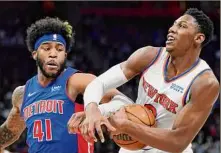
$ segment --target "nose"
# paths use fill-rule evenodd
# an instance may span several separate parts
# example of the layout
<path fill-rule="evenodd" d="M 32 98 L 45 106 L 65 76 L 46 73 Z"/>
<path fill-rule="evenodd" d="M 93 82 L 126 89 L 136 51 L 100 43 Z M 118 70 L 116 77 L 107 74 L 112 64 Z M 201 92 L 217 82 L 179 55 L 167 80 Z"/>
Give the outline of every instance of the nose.
<path fill-rule="evenodd" d="M 57 53 L 56 49 L 51 49 L 51 51 L 49 53 L 49 58 L 57 58 Z"/>
<path fill-rule="evenodd" d="M 177 29 L 176 30 L 176 25 L 174 25 L 170 27 L 168 33 L 175 33 Z"/>

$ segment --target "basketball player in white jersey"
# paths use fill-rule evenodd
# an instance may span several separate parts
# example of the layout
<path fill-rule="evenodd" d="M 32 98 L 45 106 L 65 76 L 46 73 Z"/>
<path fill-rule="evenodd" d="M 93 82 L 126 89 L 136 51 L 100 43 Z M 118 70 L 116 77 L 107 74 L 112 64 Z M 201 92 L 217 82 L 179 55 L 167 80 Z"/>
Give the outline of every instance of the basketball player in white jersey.
<path fill-rule="evenodd" d="M 213 32 L 213 23 L 203 12 L 192 8 L 186 11 L 183 16 L 177 19 L 168 31 L 166 47 L 156 47 L 148 46 L 139 49 L 135 52 L 125 61 L 111 68 L 93 81 L 87 87 L 84 94 L 85 110 L 86 118 L 83 123 L 79 126 L 80 122 L 74 117 L 72 122 L 75 132 L 80 126 L 80 132 L 84 135 L 85 139 L 93 138 L 97 140 L 94 134 L 95 128 L 98 133 L 101 141 L 104 141 L 101 126 L 104 122 L 109 122 L 101 115 L 107 115 L 112 112 L 116 112 L 109 120 L 112 125 L 116 128 L 117 132 L 121 132 L 126 133 L 148 146 L 138 151 L 132 151 L 121 149 L 119 153 L 164 153 L 166 152 L 179 153 L 183 152 L 188 153 L 192 153 L 191 142 L 204 124 L 210 113 L 214 103 L 219 95 L 219 83 L 214 74 L 206 62 L 199 58 L 201 50 L 211 40 Z M 157 128 L 151 128 L 147 126 L 134 123 L 128 120 L 123 109 L 117 112 L 116 111 L 122 107 L 121 103 L 109 103 L 107 107 L 99 109 L 98 105 L 104 93 L 111 88 L 117 88 L 131 79 L 141 73 L 143 73 L 140 79 L 136 103 L 141 104 L 151 109 L 156 117 Z"/>

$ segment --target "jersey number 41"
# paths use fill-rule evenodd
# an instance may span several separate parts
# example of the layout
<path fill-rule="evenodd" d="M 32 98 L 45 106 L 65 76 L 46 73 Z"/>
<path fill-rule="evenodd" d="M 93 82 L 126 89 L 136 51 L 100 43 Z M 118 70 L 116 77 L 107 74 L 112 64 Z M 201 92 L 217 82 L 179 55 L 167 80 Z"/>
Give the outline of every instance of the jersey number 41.
<path fill-rule="evenodd" d="M 43 127 L 42 120 L 35 120 L 33 128 L 33 138 L 37 139 L 35 138 L 37 138 L 39 142 L 43 141 L 43 138 L 46 137 L 46 141 L 51 141 L 52 139 L 52 134 L 51 125 L 51 121 L 50 119 L 46 119 L 44 120 L 45 124 L 45 131 L 43 131 Z"/>

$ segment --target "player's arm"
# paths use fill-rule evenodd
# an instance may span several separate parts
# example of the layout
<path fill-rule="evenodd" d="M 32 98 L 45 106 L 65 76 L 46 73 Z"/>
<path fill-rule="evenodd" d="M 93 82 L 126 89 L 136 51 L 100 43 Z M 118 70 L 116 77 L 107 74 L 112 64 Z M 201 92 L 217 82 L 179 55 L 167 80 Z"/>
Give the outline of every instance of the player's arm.
<path fill-rule="evenodd" d="M 100 102 L 98 107 L 101 112 L 101 114 L 107 117 L 112 113 L 113 113 L 120 109 L 122 106 L 130 104 L 133 104 L 133 102 L 130 98 L 126 97 L 123 93 L 119 92 L 117 89 L 111 89 L 105 93 Z M 74 93 L 77 93 L 84 94 L 84 92 L 89 83 L 96 79 L 96 76 L 92 74 L 84 73 L 78 73 L 74 75 L 73 76 L 70 80 L 72 83 L 71 88 L 78 91 L 73 91 L 76 92 L 71 94 L 73 95 L 77 95 Z"/>
<path fill-rule="evenodd" d="M 89 83 L 93 81 L 96 77 L 95 75 L 87 73 L 76 73 L 75 75 L 71 76 L 72 77 L 68 80 L 67 89 L 68 95 L 74 99 L 76 99 L 76 97 L 78 94 L 82 94 L 83 95 L 86 88 Z M 82 113 L 81 112 L 73 114 L 68 123 L 69 132 L 71 133 L 75 133 L 78 131 L 79 125 L 85 117 L 85 113 Z M 106 104 L 105 107 L 106 108 L 107 103 L 111 101 L 112 98 L 116 99 L 116 95 L 118 98 L 127 97 L 120 92 L 116 89 L 110 89 L 102 98 L 100 102 L 100 104 Z M 105 113 L 107 113 L 107 111 L 102 111 Z M 99 109 L 103 110 L 103 107 Z"/>
<path fill-rule="evenodd" d="M 77 73 L 71 77 L 68 81 L 68 83 L 67 90 L 69 95 L 73 97 L 79 94 L 84 94 L 85 90 L 89 83 L 91 83 L 96 77 L 95 75 L 87 73 Z M 113 97 L 117 95 L 122 95 L 123 97 L 123 94 L 116 89 L 111 89 L 106 93 L 105 93 L 99 103 L 108 103 Z"/>
<path fill-rule="evenodd" d="M 116 111 L 117 110 L 119 110 L 122 105 L 131 104 L 133 103 L 131 99 L 127 97 L 116 89 L 110 89 L 109 91 L 105 93 L 100 102 L 99 108 L 102 114 L 103 115 L 108 116 L 108 114 L 109 114 Z M 76 98 L 76 95 L 80 94 L 84 94 L 84 92 L 89 83 L 93 81 L 96 77 L 95 75 L 86 73 L 77 73 L 70 78 L 68 82 L 68 93 L 72 98 Z M 110 106 L 109 102 L 113 103 Z"/>
<path fill-rule="evenodd" d="M 99 104 L 100 101 L 103 96 L 108 90 L 119 87 L 134 77 L 142 72 L 154 59 L 157 55 L 159 48 L 148 46 L 139 49 L 132 54 L 128 59 L 120 64 L 118 64 L 114 66 L 99 76 L 90 83 L 85 90 L 84 94 L 84 98 L 85 108 L 88 108 L 89 104 L 91 104 L 90 107 L 94 107 L 94 104 Z"/>
<path fill-rule="evenodd" d="M 86 118 L 89 122 L 88 129 L 86 127 L 82 128 L 85 129 L 82 136 L 94 138 L 95 142 L 97 140 L 94 133 L 94 129 L 96 129 L 101 140 L 102 141 L 104 141 L 100 123 L 101 122 L 106 125 L 109 131 L 114 131 L 114 130 L 113 126 L 111 126 L 108 120 L 102 121 L 102 117 L 100 110 L 98 109 L 98 105 L 104 94 L 111 89 L 116 88 L 122 85 L 134 77 L 142 72 L 157 56 L 157 55 L 159 48 L 148 46 L 139 49 L 132 54 L 128 59 L 120 64 L 114 66 L 96 78 L 90 83 L 89 84 L 85 90 L 84 95 L 84 102 L 86 113 Z"/>
<path fill-rule="evenodd" d="M 93 112 L 93 119 L 97 126 L 99 125 L 100 127 L 100 122 L 104 122 L 105 125 L 109 127 L 109 129 L 113 129 L 113 128 L 109 123 L 107 119 L 102 117 L 101 121 L 99 117 L 94 117 L 98 114 L 101 114 L 105 116 L 110 116 L 111 113 L 115 112 L 125 105 L 132 104 L 132 100 L 127 97 L 116 89 L 110 89 L 103 97 L 101 100 L 99 107 L 100 108 L 96 107 L 97 110 Z M 73 97 L 79 94 L 83 94 L 88 84 L 93 81 L 96 77 L 95 75 L 84 73 L 78 73 L 74 75 L 69 79 L 67 89 L 68 87 L 68 94 Z M 81 122 L 85 119 L 85 113 L 81 112 L 80 112 L 73 114 L 68 123 L 68 129 L 70 133 L 77 133 Z M 86 121 L 80 126 L 84 126 L 86 127 L 87 125 Z M 98 128 L 99 133 L 103 136 L 100 128 Z"/>
<path fill-rule="evenodd" d="M 155 148 L 166 151 L 175 153 L 179 153 L 183 151 L 191 142 L 197 134 L 204 124 L 208 117 L 210 113 L 214 103 L 216 101 L 219 94 L 219 84 L 212 72 L 206 72 L 198 77 L 194 82 L 191 88 L 191 101 L 178 113 L 173 126 L 171 130 L 167 129 L 156 128 L 152 128 L 145 126 L 133 123 L 128 120 L 124 120 L 118 121 L 118 127 L 124 132 L 129 134 L 133 137 L 142 142 Z M 116 121 L 114 118 L 111 119 Z"/>
<path fill-rule="evenodd" d="M 20 108 L 22 103 L 24 91 L 24 86 L 20 86 L 15 89 L 12 95 L 12 104 L 13 106 L 6 120 L 0 127 L 0 150 L 5 148 L 17 140 L 20 136 L 24 130 L 26 126 L 24 120 L 21 118 L 20 113 Z"/>

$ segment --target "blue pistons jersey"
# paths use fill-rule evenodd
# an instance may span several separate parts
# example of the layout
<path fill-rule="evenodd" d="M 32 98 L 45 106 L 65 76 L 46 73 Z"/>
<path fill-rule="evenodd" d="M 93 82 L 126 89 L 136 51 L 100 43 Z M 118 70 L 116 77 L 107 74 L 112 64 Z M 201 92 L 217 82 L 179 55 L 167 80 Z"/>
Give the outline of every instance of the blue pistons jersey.
<path fill-rule="evenodd" d="M 27 81 L 25 88 L 24 98 L 21 110 L 21 114 L 24 119 L 26 123 L 27 131 L 27 143 L 29 147 L 29 153 L 93 153 L 93 146 L 88 145 L 88 143 L 83 139 L 81 135 L 68 133 L 67 123 L 70 118 L 72 114 L 78 111 L 83 111 L 83 105 L 78 104 L 72 101 L 67 94 L 66 90 L 66 86 L 68 79 L 78 71 L 69 67 L 53 81 L 48 84 L 47 86 L 43 87 L 38 81 L 37 75 Z"/>

